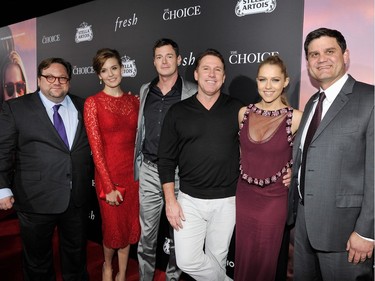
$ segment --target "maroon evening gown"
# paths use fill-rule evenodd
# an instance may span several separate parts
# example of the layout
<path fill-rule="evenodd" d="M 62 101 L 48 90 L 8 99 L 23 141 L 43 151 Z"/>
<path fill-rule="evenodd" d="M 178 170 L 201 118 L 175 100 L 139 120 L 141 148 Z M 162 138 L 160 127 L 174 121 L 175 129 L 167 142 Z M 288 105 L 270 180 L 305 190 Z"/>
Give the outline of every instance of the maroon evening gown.
<path fill-rule="evenodd" d="M 262 110 L 251 104 L 247 109 L 240 130 L 240 139 L 241 155 L 240 166 L 241 174 L 238 182 L 236 196 L 236 230 L 235 253 L 235 266 L 234 281 L 275 281 L 277 263 L 287 216 L 287 200 L 288 188 L 283 185 L 282 178 L 292 163 L 292 145 L 291 122 L 293 111 L 292 107 L 273 111 Z"/>

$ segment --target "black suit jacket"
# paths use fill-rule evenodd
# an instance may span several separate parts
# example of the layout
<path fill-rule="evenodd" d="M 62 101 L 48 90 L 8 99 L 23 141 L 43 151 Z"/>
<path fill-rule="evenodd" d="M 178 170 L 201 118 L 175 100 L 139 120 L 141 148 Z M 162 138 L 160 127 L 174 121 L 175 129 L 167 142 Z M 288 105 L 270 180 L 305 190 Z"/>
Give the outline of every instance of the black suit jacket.
<path fill-rule="evenodd" d="M 91 176 L 93 172 L 92 157 L 82 116 L 84 99 L 73 95 L 69 95 L 78 111 L 78 125 L 75 137 L 70 152 L 55 129 L 37 92 L 36 92 L 3 103 L 0 120 L 0 188 L 11 187 L 15 200 L 14 208 L 20 211 L 45 214 L 50 213 L 60 213 L 67 209 L 71 196 L 75 206 L 81 206 L 88 201 L 91 184 Z"/>

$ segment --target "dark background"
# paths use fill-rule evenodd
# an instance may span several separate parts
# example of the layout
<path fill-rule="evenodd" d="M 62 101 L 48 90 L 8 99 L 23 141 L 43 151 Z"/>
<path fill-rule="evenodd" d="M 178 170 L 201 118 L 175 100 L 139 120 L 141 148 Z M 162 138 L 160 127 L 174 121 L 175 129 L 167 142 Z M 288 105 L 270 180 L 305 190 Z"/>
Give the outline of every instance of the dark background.
<path fill-rule="evenodd" d="M 92 64 L 92 58 L 98 48 L 109 47 L 116 48 L 122 56 L 128 57 L 134 64 L 137 74 L 133 77 L 123 77 L 123 89 L 137 95 L 141 85 L 155 77 L 155 70 L 152 64 L 152 47 L 156 39 L 164 37 L 172 38 L 180 45 L 180 53 L 186 64 L 182 63 L 178 71 L 186 80 L 194 81 L 193 73 L 195 57 L 206 48 L 217 48 L 226 58 L 235 53 L 241 55 L 241 63 L 235 64 L 226 63 L 226 77 L 223 92 L 241 100 L 245 104 L 254 103 L 258 98 L 255 79 L 259 60 L 244 63 L 244 57 L 273 52 L 279 53 L 286 63 L 291 81 L 288 87 L 287 94 L 291 106 L 298 109 L 301 67 L 303 1 L 283 0 L 272 13 L 259 13 L 240 17 L 235 14 L 235 7 L 238 0 L 203 1 L 199 0 L 180 1 L 166 0 L 159 1 L 139 0 L 135 1 L 127 0 L 97 0 L 40 17 L 37 21 L 37 62 L 46 57 L 60 56 L 71 62 L 75 69 L 71 83 L 71 92 L 86 98 L 102 89 L 97 77 L 89 68 Z M 179 11 L 189 7 L 199 7 L 199 14 L 165 21 L 162 13 Z M 87 25 L 87 31 L 92 32 L 92 38 L 78 42 L 74 40 L 78 29 L 83 23 Z M 122 27 L 116 25 L 116 21 L 130 20 L 136 18 L 133 25 Z M 59 41 L 43 44 L 43 38 L 58 35 Z"/>
<path fill-rule="evenodd" d="M 46 4 L 39 3 L 37 8 L 27 9 L 23 6 L 21 11 L 20 3 L 17 1 L 9 1 L 6 5 L 7 7 L 2 14 L 0 18 L 0 27 L 2 27 L 37 17 L 42 16 L 62 10 L 79 5 L 85 3 L 95 1 L 93 0 L 65 0 L 61 1 L 53 1 Z"/>

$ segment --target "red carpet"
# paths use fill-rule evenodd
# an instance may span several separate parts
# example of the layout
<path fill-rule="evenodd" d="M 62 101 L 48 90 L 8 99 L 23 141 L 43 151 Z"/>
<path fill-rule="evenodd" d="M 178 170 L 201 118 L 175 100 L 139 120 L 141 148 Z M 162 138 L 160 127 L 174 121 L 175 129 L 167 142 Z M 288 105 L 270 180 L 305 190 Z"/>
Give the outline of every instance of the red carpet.
<path fill-rule="evenodd" d="M 8 212 L 0 211 L 0 273 L 1 271 L 0 280 L 5 281 L 22 281 L 21 254 L 21 240 L 19 234 L 19 229 L 18 222 L 14 214 Z M 88 269 L 90 281 L 101 281 L 101 274 L 103 261 L 102 252 L 102 246 L 89 240 L 87 249 Z M 135 281 L 139 280 L 138 269 L 138 262 L 134 259 L 129 259 L 127 274 L 127 281 Z M 165 281 L 165 275 L 164 271 L 156 270 L 154 281 Z M 55 236 L 54 251 L 55 249 L 55 264 L 56 272 L 59 273 L 59 269 L 57 251 L 57 236 Z M 57 281 L 62 281 L 61 275 L 57 274 Z M 113 272 L 117 272 L 115 268 Z"/>
<path fill-rule="evenodd" d="M 0 211 L 0 281 L 22 281 L 21 248 L 21 240 L 19 234 L 19 228 L 18 221 L 14 213 L 6 211 Z M 87 254 L 88 264 L 87 264 L 90 280 L 91 281 L 101 281 L 103 260 L 102 253 L 102 246 L 92 241 L 88 241 Z M 127 272 L 127 281 L 139 281 L 138 267 L 138 263 L 136 259 L 130 257 Z M 55 263 L 55 267 L 57 274 L 57 281 L 62 281 L 61 275 L 59 275 L 59 261 L 57 251 L 57 236 L 55 236 L 54 241 Z M 155 273 L 154 281 L 165 281 L 165 272 L 157 269 Z M 288 270 L 288 281 L 293 280 L 293 272 L 290 263 Z M 184 273 L 179 280 L 182 281 L 192 281 L 193 279 Z M 131 250 L 131 256 L 136 256 L 135 253 L 136 249 L 134 246 Z M 117 273 L 117 268 L 114 268 L 114 273 Z M 289 257 L 293 257 L 292 252 Z M 114 260 L 114 267 L 116 263 L 116 260 Z M 291 264 L 292 259 L 288 260 Z M 291 247 L 289 250 L 292 251 Z"/>

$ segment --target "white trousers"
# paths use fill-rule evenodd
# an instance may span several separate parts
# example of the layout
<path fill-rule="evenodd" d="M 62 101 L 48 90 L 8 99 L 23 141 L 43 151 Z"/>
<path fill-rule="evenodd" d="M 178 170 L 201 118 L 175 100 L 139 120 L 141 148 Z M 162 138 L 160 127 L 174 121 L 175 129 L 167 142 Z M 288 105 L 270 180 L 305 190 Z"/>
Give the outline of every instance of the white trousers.
<path fill-rule="evenodd" d="M 226 274 L 226 262 L 230 244 L 235 224 L 235 196 L 219 199 L 201 199 L 192 197 L 180 191 L 178 197 L 178 201 L 181 206 L 185 216 L 185 221 L 183 221 L 183 228 L 178 231 L 174 230 L 176 258 L 178 267 L 197 281 L 217 281 L 232 280 Z"/>

